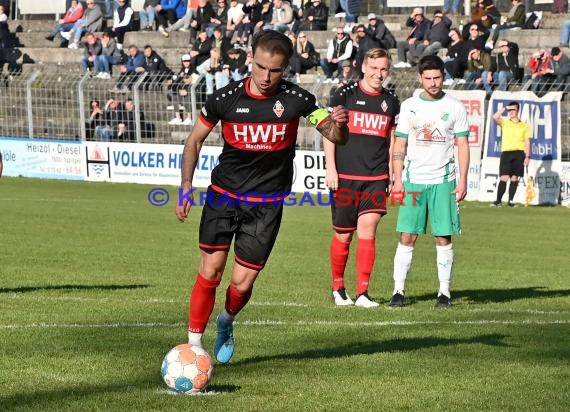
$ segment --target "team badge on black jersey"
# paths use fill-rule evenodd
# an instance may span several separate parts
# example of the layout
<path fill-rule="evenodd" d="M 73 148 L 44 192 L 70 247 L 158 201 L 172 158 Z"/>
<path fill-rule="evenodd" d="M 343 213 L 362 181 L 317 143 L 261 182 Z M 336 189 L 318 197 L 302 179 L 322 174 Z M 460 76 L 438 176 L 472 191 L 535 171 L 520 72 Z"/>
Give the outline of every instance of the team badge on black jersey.
<path fill-rule="evenodd" d="M 284 107 L 283 106 L 279 100 L 278 99 L 273 107 L 274 114 L 275 113 L 279 119 L 282 115 L 284 111 Z"/>

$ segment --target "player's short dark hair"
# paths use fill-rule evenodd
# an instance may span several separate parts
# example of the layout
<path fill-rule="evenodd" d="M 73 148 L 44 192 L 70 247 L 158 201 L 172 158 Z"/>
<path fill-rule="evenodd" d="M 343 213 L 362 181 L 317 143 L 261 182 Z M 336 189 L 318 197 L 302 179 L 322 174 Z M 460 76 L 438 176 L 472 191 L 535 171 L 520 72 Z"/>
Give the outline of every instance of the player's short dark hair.
<path fill-rule="evenodd" d="M 516 101 L 512 101 L 507 104 L 507 108 L 509 106 L 515 106 L 517 109 L 518 111 L 520 108 L 520 104 Z"/>
<path fill-rule="evenodd" d="M 558 47 L 553 47 L 551 51 L 551 55 L 553 56 L 557 56 L 561 53 L 561 49 Z"/>
<path fill-rule="evenodd" d="M 369 59 L 386 58 L 390 61 L 391 61 L 391 57 L 389 53 L 384 49 L 380 48 L 373 48 L 366 51 L 363 61 L 364 62 L 365 62 Z"/>
<path fill-rule="evenodd" d="M 421 75 L 424 71 L 431 70 L 439 70 L 443 75 L 444 71 L 444 62 L 439 56 L 435 55 L 428 55 L 421 58 L 418 64 L 418 73 Z"/>
<path fill-rule="evenodd" d="M 258 48 L 265 50 L 271 54 L 278 54 L 284 56 L 287 60 L 283 63 L 287 65 L 294 52 L 293 45 L 291 39 L 284 34 L 274 30 L 261 30 L 253 36 L 251 45 L 253 57 L 254 56 Z"/>

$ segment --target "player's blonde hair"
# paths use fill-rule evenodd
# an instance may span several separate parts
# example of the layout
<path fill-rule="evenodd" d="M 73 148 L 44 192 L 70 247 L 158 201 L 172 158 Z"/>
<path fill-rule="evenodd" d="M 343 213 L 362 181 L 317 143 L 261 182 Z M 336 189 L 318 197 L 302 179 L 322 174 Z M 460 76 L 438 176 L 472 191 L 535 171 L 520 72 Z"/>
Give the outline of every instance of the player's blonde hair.
<path fill-rule="evenodd" d="M 373 48 L 368 50 L 365 54 L 363 61 L 363 63 L 365 63 L 370 59 L 386 58 L 391 62 L 392 60 L 390 54 L 385 49 L 379 48 Z"/>

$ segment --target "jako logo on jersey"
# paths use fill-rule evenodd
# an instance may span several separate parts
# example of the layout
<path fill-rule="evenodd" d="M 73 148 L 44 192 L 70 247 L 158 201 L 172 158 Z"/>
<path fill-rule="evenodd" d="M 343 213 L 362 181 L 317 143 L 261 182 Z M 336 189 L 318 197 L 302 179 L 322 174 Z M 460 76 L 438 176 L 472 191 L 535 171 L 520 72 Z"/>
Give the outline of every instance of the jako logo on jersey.
<path fill-rule="evenodd" d="M 294 144 L 296 138 L 297 123 L 275 123 L 271 124 L 261 123 L 252 123 L 248 124 L 240 123 L 224 123 L 223 128 L 223 132 L 227 142 L 238 149 L 256 151 L 265 151 L 282 150 Z"/>
<path fill-rule="evenodd" d="M 250 112 L 249 108 L 237 108 L 236 111 L 236 113 L 248 113 Z"/>
<path fill-rule="evenodd" d="M 387 132 L 390 125 L 391 117 L 385 115 L 373 113 L 353 111 L 349 111 L 349 129 L 350 133 L 362 134 L 383 137 L 387 137 Z"/>
<path fill-rule="evenodd" d="M 355 104 L 360 105 L 364 105 L 366 104 L 365 101 L 361 101 L 357 100 Z"/>
<path fill-rule="evenodd" d="M 273 108 L 273 110 L 277 117 L 280 118 L 282 115 L 284 111 L 284 108 L 280 101 L 278 99 L 275 104 Z"/>

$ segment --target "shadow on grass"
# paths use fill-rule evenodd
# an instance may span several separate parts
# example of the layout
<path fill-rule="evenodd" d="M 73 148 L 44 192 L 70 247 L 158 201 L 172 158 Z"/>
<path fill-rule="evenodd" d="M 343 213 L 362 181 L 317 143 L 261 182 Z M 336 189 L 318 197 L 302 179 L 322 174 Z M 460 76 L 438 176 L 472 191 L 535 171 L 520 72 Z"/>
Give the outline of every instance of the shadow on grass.
<path fill-rule="evenodd" d="M 232 365 L 249 364 L 283 359 L 292 360 L 339 358 L 358 355 L 368 355 L 381 353 L 404 352 L 442 346 L 450 346 L 476 344 L 481 344 L 492 346 L 508 347 L 511 346 L 503 342 L 507 335 L 497 334 L 490 334 L 469 338 L 448 338 L 432 337 L 416 338 L 394 339 L 385 341 L 371 342 L 356 342 L 352 343 L 348 346 L 341 346 L 329 348 L 314 349 L 306 351 L 293 353 L 285 353 L 267 356 L 262 356 L 246 359 L 232 363 Z"/>
<path fill-rule="evenodd" d="M 462 299 L 474 303 L 503 303 L 523 299 L 534 299 L 564 297 L 570 296 L 570 290 L 566 289 L 562 290 L 553 290 L 540 286 L 538 287 L 515 288 L 503 289 L 492 289 L 462 290 L 452 291 L 452 299 L 457 300 Z M 409 304 L 419 301 L 435 301 L 436 293 L 414 296 L 405 296 Z"/>
<path fill-rule="evenodd" d="M 186 395 L 170 392 L 166 385 L 159 387 L 149 387 L 149 380 L 154 380 L 150 378 L 146 381 L 140 380 L 136 382 L 129 382 L 124 384 L 106 385 L 98 385 L 63 388 L 59 390 L 40 391 L 34 392 L 17 394 L 10 396 L 0 397 L 0 402 L 1 410 L 9 410 L 15 408 L 35 409 L 39 410 L 43 409 L 56 410 L 63 408 L 70 411 L 70 406 L 77 406 L 80 411 L 81 406 L 92 405 L 91 399 L 95 399 L 104 394 L 114 394 L 118 395 L 131 394 L 135 388 L 145 391 L 150 389 L 155 391 L 157 397 L 162 396 L 168 397 L 175 396 L 190 400 L 195 396 L 201 396 L 201 394 L 195 395 Z M 213 396 L 224 393 L 231 393 L 239 391 L 241 387 L 234 385 L 209 385 L 206 390 L 205 396 Z M 107 410 L 103 408 L 100 410 Z"/>
<path fill-rule="evenodd" d="M 135 289 L 146 288 L 150 285 L 140 285 L 136 284 L 132 285 L 67 285 L 61 285 L 39 286 L 31 286 L 11 288 L 0 288 L 0 293 L 23 293 L 39 291 L 60 290 L 112 290 Z"/>

